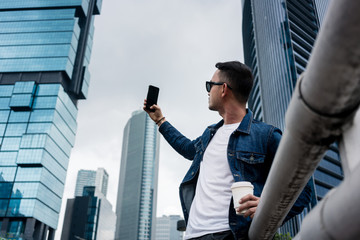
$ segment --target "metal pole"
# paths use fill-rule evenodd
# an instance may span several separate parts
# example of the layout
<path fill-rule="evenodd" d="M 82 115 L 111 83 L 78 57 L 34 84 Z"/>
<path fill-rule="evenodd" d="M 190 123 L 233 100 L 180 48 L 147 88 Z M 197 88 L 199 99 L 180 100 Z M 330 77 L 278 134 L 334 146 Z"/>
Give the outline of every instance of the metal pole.
<path fill-rule="evenodd" d="M 299 79 L 286 115 L 286 129 L 264 188 L 258 208 L 249 231 L 249 239 L 271 239 L 309 179 L 328 147 L 334 140 L 339 138 L 352 121 L 355 113 L 360 103 L 360 24 L 360 1 L 343 0 L 341 1 L 331 1 L 325 22 L 320 32 L 317 40 L 305 74 Z"/>
<path fill-rule="evenodd" d="M 318 240 L 336 239 L 347 240 L 358 239 L 360 234 L 359 225 L 360 227 L 360 209 L 357 205 L 360 200 L 360 192 L 359 188 L 360 178 L 360 170 L 359 157 L 360 151 L 359 147 L 354 145 L 360 143 L 360 109 L 359 109 L 354 120 L 352 127 L 345 133 L 340 145 L 341 145 L 340 150 L 342 158 L 342 162 L 350 167 L 345 174 L 345 179 L 340 185 L 340 186 L 328 193 L 322 201 L 307 215 L 302 224 L 301 230 L 294 239 L 295 240 L 317 239 Z"/>

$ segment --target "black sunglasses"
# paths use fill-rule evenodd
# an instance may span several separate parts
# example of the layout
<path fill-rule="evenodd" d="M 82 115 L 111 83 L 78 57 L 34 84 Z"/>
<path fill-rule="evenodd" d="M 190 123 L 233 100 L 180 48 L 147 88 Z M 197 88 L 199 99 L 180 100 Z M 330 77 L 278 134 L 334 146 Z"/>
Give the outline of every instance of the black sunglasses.
<path fill-rule="evenodd" d="M 223 82 L 216 82 L 206 81 L 206 88 L 207 92 L 211 92 L 210 91 L 213 85 L 221 85 L 226 84 L 229 89 L 232 89 L 227 83 Z"/>

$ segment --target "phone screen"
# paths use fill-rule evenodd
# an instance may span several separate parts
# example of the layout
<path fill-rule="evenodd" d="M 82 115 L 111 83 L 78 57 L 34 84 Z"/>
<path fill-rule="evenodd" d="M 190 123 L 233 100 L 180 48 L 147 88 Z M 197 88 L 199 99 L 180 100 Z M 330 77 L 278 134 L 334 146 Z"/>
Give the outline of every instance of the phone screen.
<path fill-rule="evenodd" d="M 150 108 L 152 105 L 157 104 L 158 96 L 159 92 L 159 88 L 151 85 L 149 85 L 148 93 L 147 94 L 147 99 L 146 97 L 147 101 L 146 108 L 151 111 L 153 111 Z"/>

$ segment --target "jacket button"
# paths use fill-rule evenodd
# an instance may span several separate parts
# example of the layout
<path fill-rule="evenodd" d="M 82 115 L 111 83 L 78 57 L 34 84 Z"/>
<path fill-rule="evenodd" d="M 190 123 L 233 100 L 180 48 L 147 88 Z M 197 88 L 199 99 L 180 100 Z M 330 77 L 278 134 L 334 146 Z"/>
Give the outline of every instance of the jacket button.
<path fill-rule="evenodd" d="M 254 159 L 253 155 L 252 157 L 251 155 L 250 160 L 253 161 Z"/>
<path fill-rule="evenodd" d="M 191 175 L 194 175 L 194 172 L 192 172 Z"/>

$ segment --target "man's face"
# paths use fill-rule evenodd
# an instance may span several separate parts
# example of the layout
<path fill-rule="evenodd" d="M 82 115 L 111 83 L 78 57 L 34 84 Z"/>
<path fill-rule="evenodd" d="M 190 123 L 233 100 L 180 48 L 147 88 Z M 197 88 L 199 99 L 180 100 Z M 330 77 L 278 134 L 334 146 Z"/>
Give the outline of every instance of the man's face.
<path fill-rule="evenodd" d="M 221 85 L 212 85 L 209 94 L 208 92 L 209 100 L 208 98 L 209 105 L 210 106 L 208 106 L 210 110 L 218 111 L 222 104 L 221 103 L 221 97 L 223 86 Z M 219 75 L 220 71 L 220 70 L 216 70 L 211 80 L 211 82 L 215 82 L 216 83 L 221 82 Z"/>

